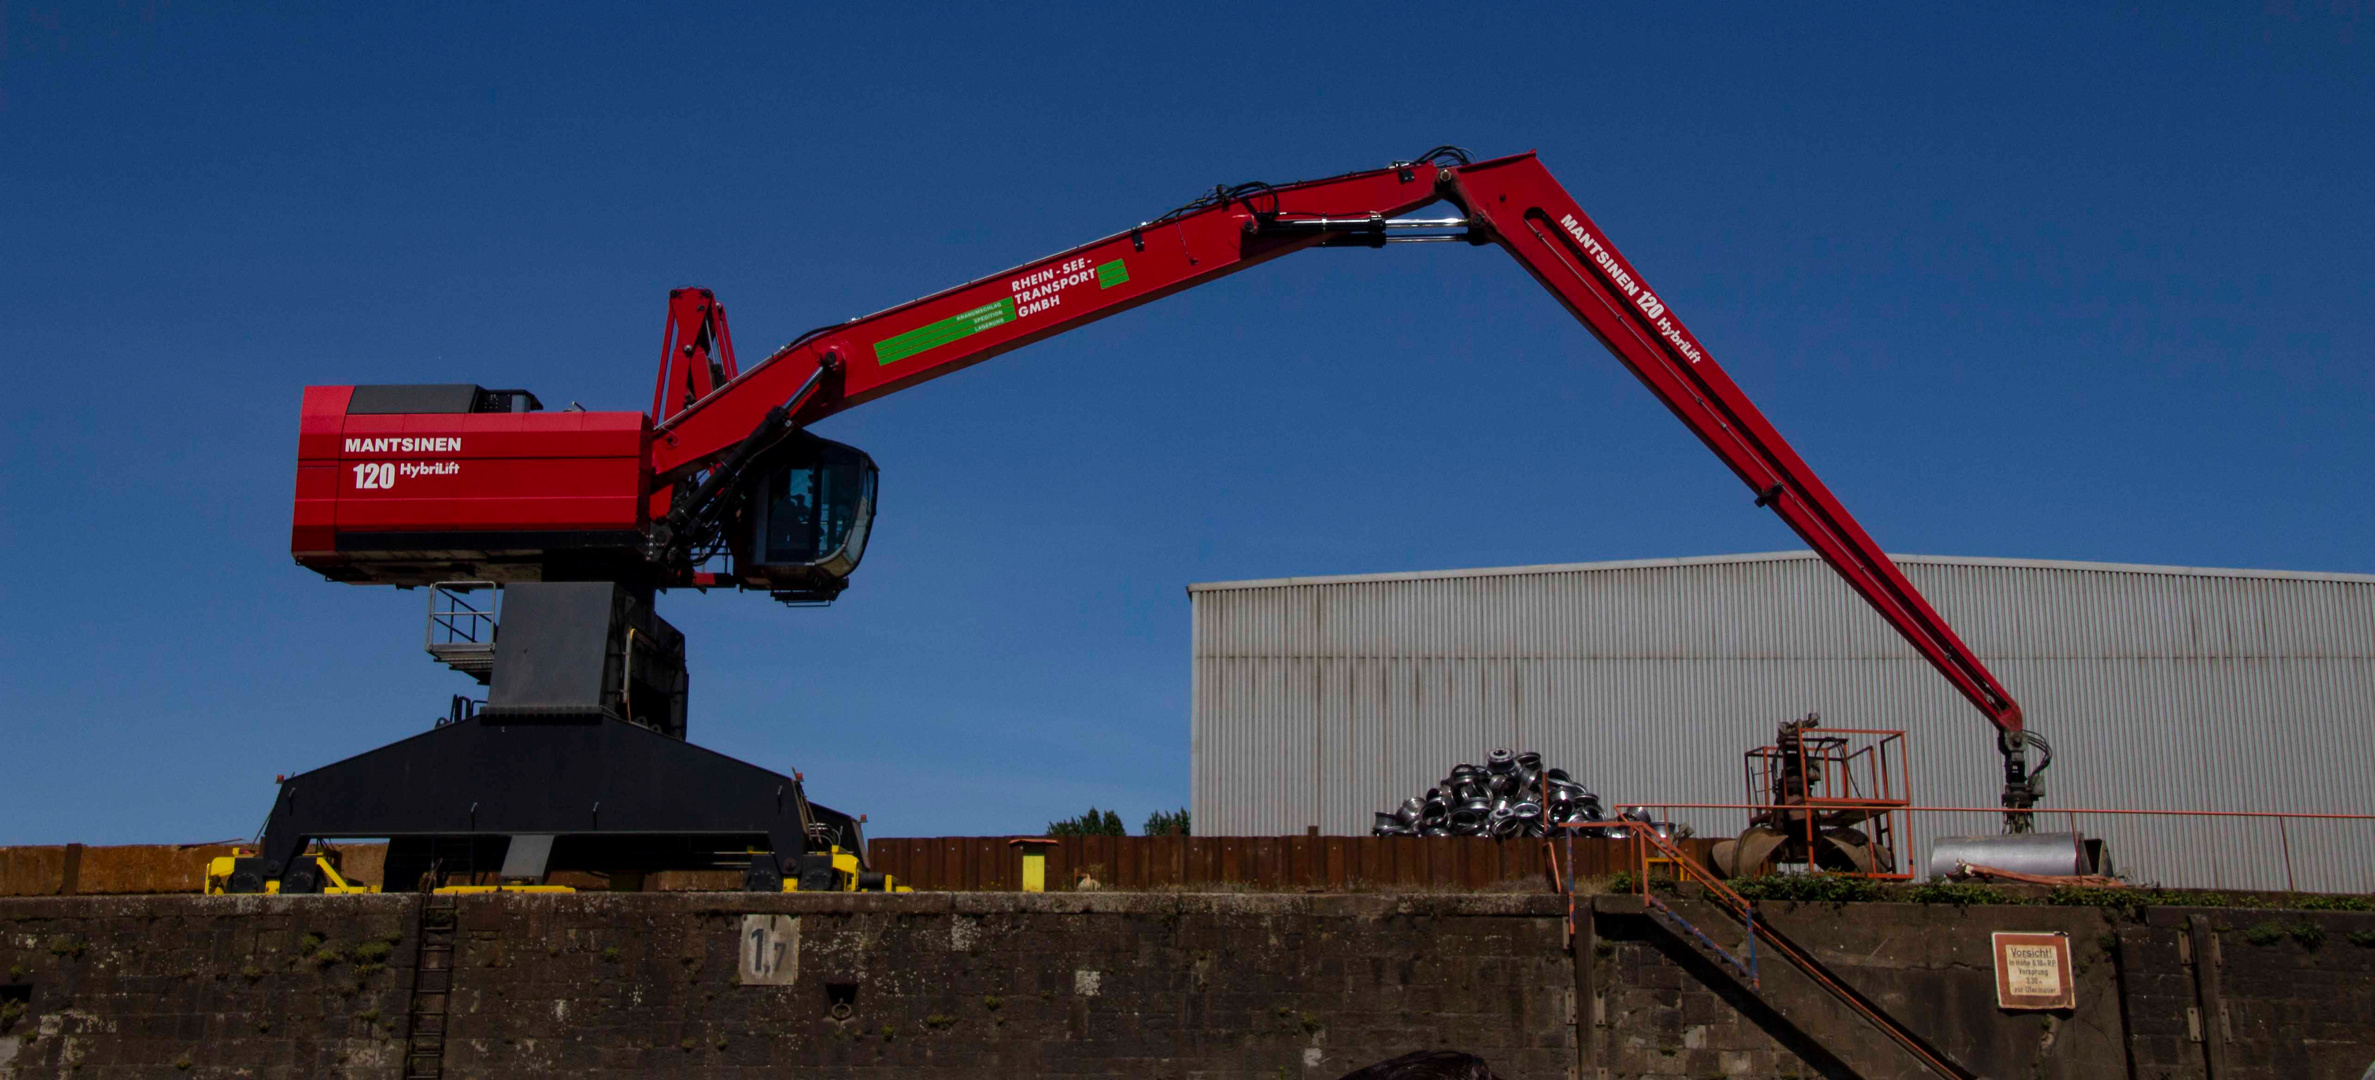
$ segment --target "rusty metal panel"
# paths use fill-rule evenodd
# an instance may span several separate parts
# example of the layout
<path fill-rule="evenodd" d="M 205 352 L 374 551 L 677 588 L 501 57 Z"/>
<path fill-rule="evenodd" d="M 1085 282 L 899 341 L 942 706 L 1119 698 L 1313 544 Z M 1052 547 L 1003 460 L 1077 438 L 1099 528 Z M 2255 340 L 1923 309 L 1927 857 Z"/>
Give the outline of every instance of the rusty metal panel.
<path fill-rule="evenodd" d="M 107 895 L 200 892 L 209 860 L 233 853 L 230 845 L 137 845 L 91 846 L 71 844 L 0 848 L 0 896 Z M 377 882 L 380 845 L 349 845 L 349 867 L 360 866 L 370 874 L 366 880 Z"/>
<path fill-rule="evenodd" d="M 1428 786 L 1450 766 L 1501 744 L 1539 750 L 1611 802 L 1735 802 L 1743 797 L 1739 754 L 1770 739 L 1776 721 L 1816 710 L 1834 726 L 1905 728 L 1912 752 L 1912 797 L 1921 804 L 1992 805 L 2000 776 L 1991 730 L 1816 558 L 1798 553 L 1193 585 L 1193 812 L 1198 832 L 1365 834 L 1370 814 Z M 1898 557 L 1899 564 L 2016 695 L 2060 756 L 2046 778 L 2048 805 L 2364 813 L 2375 801 L 2375 612 L 2375 576 L 1966 558 Z M 2304 888 L 2375 891 L 2375 825 L 2110 818 L 2076 822 L 2110 841 L 2118 866 L 2134 880 L 2189 886 L 2279 888 Z M 1917 863 L 1936 835 L 1995 832 L 1993 814 L 1914 821 Z M 1706 836 L 1739 828 L 1738 811 L 1677 811 Z"/>
<path fill-rule="evenodd" d="M 42 896 L 65 895 L 73 892 L 66 885 L 67 845 L 41 845 L 0 848 L 0 896 Z"/>

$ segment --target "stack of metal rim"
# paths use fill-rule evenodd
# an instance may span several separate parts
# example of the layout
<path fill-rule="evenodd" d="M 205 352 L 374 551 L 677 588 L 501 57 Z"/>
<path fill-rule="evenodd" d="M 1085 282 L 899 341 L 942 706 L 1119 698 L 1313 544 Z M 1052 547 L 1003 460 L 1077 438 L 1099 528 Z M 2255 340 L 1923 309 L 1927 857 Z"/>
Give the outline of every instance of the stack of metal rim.
<path fill-rule="evenodd" d="M 1441 836 L 1540 837 L 1558 825 L 1606 820 L 1599 797 L 1560 768 L 1545 768 L 1539 752 L 1491 749 L 1484 764 L 1460 763 L 1433 787 L 1402 802 L 1395 810 L 1376 812 L 1372 833 L 1378 836 Z"/>
<path fill-rule="evenodd" d="M 1695 831 L 1692 826 L 1665 820 L 1657 820 L 1652 816 L 1648 807 L 1637 806 L 1621 809 L 1614 820 L 1639 824 L 1600 830 L 1598 834 L 1610 839 L 1621 840 L 1629 839 L 1636 827 L 1663 839 L 1686 839 L 1695 836 Z"/>

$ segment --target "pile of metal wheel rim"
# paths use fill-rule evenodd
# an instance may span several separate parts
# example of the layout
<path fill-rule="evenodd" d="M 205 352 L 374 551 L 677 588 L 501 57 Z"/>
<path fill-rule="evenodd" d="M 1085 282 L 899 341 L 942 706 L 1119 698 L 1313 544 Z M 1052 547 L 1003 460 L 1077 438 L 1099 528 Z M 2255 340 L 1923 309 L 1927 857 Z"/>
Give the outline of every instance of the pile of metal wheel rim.
<path fill-rule="evenodd" d="M 1376 813 L 1372 834 L 1379 836 L 1480 836 L 1500 838 L 1539 837 L 1558 825 L 1606 820 L 1600 798 L 1559 768 L 1544 768 L 1540 753 L 1502 748 L 1490 751 L 1484 765 L 1459 763 L 1435 786 L 1402 802 L 1395 810 Z"/>

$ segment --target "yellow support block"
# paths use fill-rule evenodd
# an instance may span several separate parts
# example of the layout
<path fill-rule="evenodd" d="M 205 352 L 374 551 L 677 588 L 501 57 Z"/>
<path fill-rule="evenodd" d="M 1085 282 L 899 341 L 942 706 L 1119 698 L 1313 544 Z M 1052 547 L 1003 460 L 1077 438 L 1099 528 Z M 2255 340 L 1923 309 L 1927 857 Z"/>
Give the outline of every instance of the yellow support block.
<path fill-rule="evenodd" d="M 829 854 L 833 868 L 836 872 L 836 880 L 842 883 L 836 891 L 877 891 L 887 893 L 908 893 L 913 891 L 911 887 L 898 885 L 892 876 L 884 875 L 884 883 L 880 889 L 861 889 L 858 883 L 861 879 L 862 862 L 855 852 L 847 851 L 835 845 L 829 848 Z M 800 892 L 796 874 L 785 877 L 781 889 L 782 893 Z"/>
<path fill-rule="evenodd" d="M 209 861 L 204 877 L 203 892 L 207 895 L 221 895 L 227 893 L 228 882 L 236 862 L 235 857 L 223 856 L 213 858 Z"/>
<path fill-rule="evenodd" d="M 327 859 L 317 853 L 306 857 L 313 858 L 322 874 L 324 883 L 320 893 L 327 895 L 366 895 L 381 892 L 380 886 L 356 884 L 344 879 Z M 236 856 L 222 856 L 210 859 L 204 876 L 203 891 L 206 895 L 222 895 L 227 893 L 229 880 L 235 868 Z M 279 894 L 281 884 L 275 880 L 266 882 L 266 894 Z"/>

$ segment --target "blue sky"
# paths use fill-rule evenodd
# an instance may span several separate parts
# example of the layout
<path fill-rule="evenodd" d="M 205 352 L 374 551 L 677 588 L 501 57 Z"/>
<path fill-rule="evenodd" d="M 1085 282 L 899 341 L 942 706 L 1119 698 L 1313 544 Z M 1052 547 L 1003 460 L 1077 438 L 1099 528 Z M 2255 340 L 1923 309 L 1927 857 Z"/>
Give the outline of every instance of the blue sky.
<path fill-rule="evenodd" d="M 1449 141 L 1488 155 L 1534 149 L 1885 546 L 1903 552 L 2375 572 L 2375 302 L 2373 25 L 2315 4 L 2121 10 L 2050 4 L 1934 16 L 1896 7 L 1745 8 L 1644 21 L 1655 5 L 1434 7 L 750 6 L 700 13 L 582 4 L 272 6 L 12 3 L 0 8 L 0 347 L 6 350 L 0 637 L 0 843 L 194 841 L 252 834 L 270 803 L 273 779 L 414 733 L 469 683 L 420 653 L 421 594 L 331 585 L 291 565 L 286 546 L 298 396 L 304 384 L 472 381 L 615 410 L 646 405 L 668 287 L 716 288 L 749 355 L 811 326 L 874 310 L 1143 221 L 1219 182 L 1293 179 L 1374 166 Z M 1026 831 L 1095 803 L 1130 821 L 1187 802 L 1189 581 L 1763 551 L 1800 545 L 1513 264 L 1493 249 L 1427 245 L 1302 254 L 833 418 L 820 432 L 866 448 L 884 467 L 882 513 L 867 562 L 836 607 L 786 611 L 758 596 L 672 594 L 661 609 L 692 641 L 694 741 L 810 779 L 812 795 L 900 836 Z"/>

